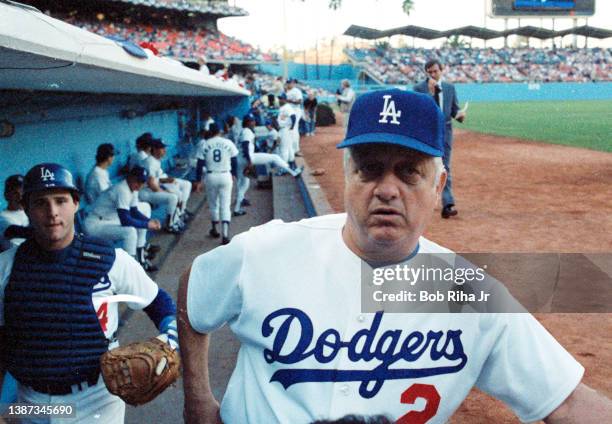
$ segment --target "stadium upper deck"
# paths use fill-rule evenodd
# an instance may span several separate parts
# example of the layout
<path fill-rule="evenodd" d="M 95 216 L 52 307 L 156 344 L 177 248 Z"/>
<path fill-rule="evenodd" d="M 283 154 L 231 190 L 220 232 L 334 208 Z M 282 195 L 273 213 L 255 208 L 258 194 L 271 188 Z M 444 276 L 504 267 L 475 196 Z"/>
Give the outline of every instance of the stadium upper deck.
<path fill-rule="evenodd" d="M 437 58 L 447 65 L 446 78 L 455 82 L 577 82 L 612 81 L 612 49 L 558 49 L 510 48 L 492 49 L 443 47 L 439 49 L 409 48 L 394 49 L 390 48 L 352 49 L 346 51 L 353 62 L 374 79 L 381 83 L 390 84 L 409 84 L 426 78 L 423 66 L 428 59 Z"/>

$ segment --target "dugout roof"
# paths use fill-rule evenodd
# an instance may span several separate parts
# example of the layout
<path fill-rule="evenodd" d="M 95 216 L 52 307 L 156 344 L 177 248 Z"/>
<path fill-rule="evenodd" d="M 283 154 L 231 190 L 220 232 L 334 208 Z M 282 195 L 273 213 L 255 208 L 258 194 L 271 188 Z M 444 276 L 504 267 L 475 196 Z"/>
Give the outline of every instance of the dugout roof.
<path fill-rule="evenodd" d="M 105 93 L 199 97 L 249 95 L 248 91 L 231 82 L 223 81 L 184 66 L 180 62 L 147 54 L 143 57 L 134 56 L 118 43 L 48 16 L 29 6 L 0 3 L 0 52 L 0 89 L 23 90 L 37 90 L 59 92 Z"/>

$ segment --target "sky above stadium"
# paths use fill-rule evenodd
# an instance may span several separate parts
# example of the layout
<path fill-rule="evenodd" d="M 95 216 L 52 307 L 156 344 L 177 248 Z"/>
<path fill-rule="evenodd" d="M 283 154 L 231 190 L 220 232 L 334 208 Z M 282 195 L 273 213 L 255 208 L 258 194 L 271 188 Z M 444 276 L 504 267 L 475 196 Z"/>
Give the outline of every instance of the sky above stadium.
<path fill-rule="evenodd" d="M 329 0 L 238 0 L 229 0 L 229 4 L 238 6 L 248 11 L 251 16 L 219 19 L 219 27 L 222 32 L 246 41 L 265 50 L 281 46 L 283 42 L 283 1 L 286 5 L 287 45 L 289 49 L 300 50 L 314 46 L 316 40 L 329 39 L 335 36 L 339 36 L 352 24 L 375 28 L 383 30 L 406 25 L 415 25 L 444 30 L 469 25 L 483 26 L 485 23 L 484 4 L 490 0 L 414 0 L 414 7 L 409 17 L 401 9 L 402 0 L 343 0 L 343 7 L 336 11 L 328 9 Z M 588 25 L 612 29 L 612 0 L 597 0 L 595 15 L 588 19 Z M 552 28 L 552 20 L 548 19 L 521 19 L 521 26 L 532 25 Z M 498 30 L 504 30 L 504 20 L 486 17 L 486 27 Z M 568 28 L 573 25 L 570 19 L 556 19 L 555 30 Z M 604 40 L 589 39 L 589 46 L 612 46 L 612 39 Z M 416 46 L 435 47 L 441 44 L 441 39 L 429 42 L 416 40 Z M 488 45 L 495 47 L 503 46 L 503 39 L 490 41 Z M 518 23 L 516 19 L 510 19 L 509 28 L 517 27 Z M 535 39 L 531 46 L 539 47 L 539 41 Z M 580 18 L 578 25 L 584 25 L 586 19 Z M 580 37 L 579 44 L 581 47 L 584 39 Z M 566 43 L 570 43 L 570 37 L 566 37 Z"/>

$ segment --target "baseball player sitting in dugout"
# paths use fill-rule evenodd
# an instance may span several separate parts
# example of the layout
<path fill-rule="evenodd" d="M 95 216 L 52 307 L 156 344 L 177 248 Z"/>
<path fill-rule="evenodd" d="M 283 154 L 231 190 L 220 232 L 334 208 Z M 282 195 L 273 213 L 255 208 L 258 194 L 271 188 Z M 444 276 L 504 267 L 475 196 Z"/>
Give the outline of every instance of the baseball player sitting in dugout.
<path fill-rule="evenodd" d="M 103 240 L 74 233 L 74 217 L 79 207 L 80 194 L 69 171 L 58 164 L 46 163 L 34 166 L 25 177 L 23 203 L 33 229 L 33 236 L 20 245 L 0 254 L 0 388 L 7 370 L 18 381 L 18 402 L 24 404 L 47 404 L 51 402 L 66 405 L 73 405 L 77 415 L 70 422 L 124 423 L 125 404 L 120 398 L 109 393 L 100 374 L 100 356 L 118 345 L 116 335 L 119 318 L 117 298 L 129 299 L 128 306 L 133 309 L 144 309 L 161 333 L 163 339 L 174 348 L 178 347 L 176 331 L 176 308 L 170 295 L 149 278 L 140 265 L 122 249 L 116 249 Z M 40 422 L 39 418 L 26 419 L 20 422 Z"/>
<path fill-rule="evenodd" d="M 442 313 L 363 313 L 361 306 L 361 268 L 406 263 L 417 253 L 437 254 L 451 252 L 422 236 L 439 201 L 446 177 L 442 162 L 444 118 L 430 96 L 395 89 L 368 92 L 357 99 L 351 111 L 346 138 L 337 146 L 345 151 L 345 214 L 328 215 L 286 224 L 275 220 L 234 237 L 231 243 L 197 257 L 179 285 L 179 329 L 184 370 L 185 422 L 266 423 L 309 423 L 320 418 L 336 419 L 348 414 L 382 414 L 400 422 L 446 423 L 474 386 L 506 403 L 522 421 L 590 423 L 612 422 L 611 401 L 581 383 L 584 369 L 529 313 L 512 314 Z M 221 407 L 214 397 L 207 377 L 209 334 L 227 323 L 242 343 Z M 417 398 L 426 404 L 414 405 Z"/>
<path fill-rule="evenodd" d="M 139 211 L 139 192 L 148 179 L 148 173 L 142 166 L 134 166 L 129 172 L 126 178 L 104 191 L 93 204 L 90 212 L 84 222 L 85 229 L 89 235 L 119 243 L 122 248 L 139 262 L 146 271 L 153 272 L 157 271 L 157 267 L 151 264 L 147 258 L 146 247 L 147 230 L 156 231 L 162 229 L 159 220 L 150 218 L 150 207 L 148 216 Z"/>

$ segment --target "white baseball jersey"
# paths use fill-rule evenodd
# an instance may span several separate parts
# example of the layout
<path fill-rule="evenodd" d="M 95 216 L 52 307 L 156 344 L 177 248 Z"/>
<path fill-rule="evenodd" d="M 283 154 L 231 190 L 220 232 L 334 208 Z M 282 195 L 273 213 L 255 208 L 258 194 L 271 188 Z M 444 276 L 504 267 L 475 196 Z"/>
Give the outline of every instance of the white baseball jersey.
<path fill-rule="evenodd" d="M 198 144 L 198 149 L 197 158 L 205 160 L 207 172 L 231 172 L 231 158 L 237 156 L 239 152 L 237 148 L 232 141 L 226 138 L 218 136 L 215 136 Z"/>
<path fill-rule="evenodd" d="M 445 423 L 474 386 L 502 400 L 524 421 L 536 421 L 550 414 L 575 389 L 585 371 L 530 314 L 401 314 L 383 313 L 369 314 L 361 312 L 361 260 L 347 247 L 341 236 L 346 214 L 319 217 L 289 224 L 273 221 L 236 236 L 231 243 L 197 257 L 191 269 L 187 301 L 189 320 L 196 332 L 209 333 L 227 323 L 241 342 L 237 363 L 221 405 L 221 419 L 229 423 L 257 422 L 308 423 L 320 418 L 337 419 L 347 414 L 384 414 L 395 420 L 419 418 L 418 422 Z M 422 237 L 419 242 L 419 253 L 443 253 L 449 251 Z"/>
<path fill-rule="evenodd" d="M 297 87 L 294 87 L 287 92 L 287 96 L 288 98 L 292 98 L 299 99 L 300 103 L 304 102 L 303 101 L 303 95 L 301 90 Z"/>
<path fill-rule="evenodd" d="M 268 149 L 272 149 L 279 138 L 279 133 L 275 128 L 271 128 L 273 129 L 270 129 L 267 136 L 266 137 L 266 145 Z"/>
<path fill-rule="evenodd" d="M 10 240 L 4 239 L 4 233 L 8 227 L 14 225 L 26 227 L 29 226 L 29 220 L 24 210 L 12 211 L 7 209 L 0 212 L 0 251 L 5 250 L 13 246 L 16 246 L 22 243 L 26 239 L 16 238 Z"/>
<path fill-rule="evenodd" d="M 248 152 L 251 157 L 255 150 L 255 136 L 253 132 L 250 128 L 243 128 L 239 138 L 239 144 L 238 142 L 239 152 L 239 156 L 246 160 L 243 149 L 242 144 L 244 141 L 248 141 Z"/>
<path fill-rule="evenodd" d="M 158 287 L 156 283 L 150 279 L 141 266 L 131 256 L 121 249 L 115 249 L 116 255 L 115 261 L 108 273 L 93 289 L 92 300 L 97 309 L 98 319 L 106 337 L 110 338 L 117 330 L 119 318 L 118 303 L 104 303 L 103 299 L 116 294 L 124 294 L 135 295 L 142 299 L 142 303 L 127 303 L 131 309 L 141 309 L 151 303 L 157 295 Z M 0 254 L 0 326 L 4 325 L 4 292 L 9 280 L 17 247 Z"/>
<path fill-rule="evenodd" d="M 95 165 L 87 176 L 86 180 L 85 189 L 85 193 L 89 202 L 92 203 L 99 197 L 101 193 L 110 188 L 112 184 L 108 170 L 105 169 Z"/>
<path fill-rule="evenodd" d="M 100 195 L 92 207 L 91 214 L 106 219 L 119 219 L 118 216 L 117 209 L 121 209 L 130 210 L 130 208 L 138 206 L 138 191 L 131 192 L 126 179 L 124 179 Z"/>
<path fill-rule="evenodd" d="M 295 114 L 295 110 L 294 106 L 289 103 L 284 104 L 279 110 L 278 121 L 281 131 L 281 137 L 284 129 L 286 131 L 292 129 L 294 125 L 291 116 Z M 295 125 L 297 125 L 297 118 L 295 121 Z"/>
<path fill-rule="evenodd" d="M 166 178 L 167 174 L 162 169 L 161 161 L 157 159 L 152 155 L 149 155 L 143 162 L 142 166 L 148 171 L 149 175 L 157 180 L 160 178 Z"/>
<path fill-rule="evenodd" d="M 144 162 L 147 158 L 149 155 L 143 150 L 137 150 L 137 151 L 131 154 L 128 159 L 128 165 L 129 169 L 131 169 L 135 166 L 140 166 L 145 167 Z"/>

